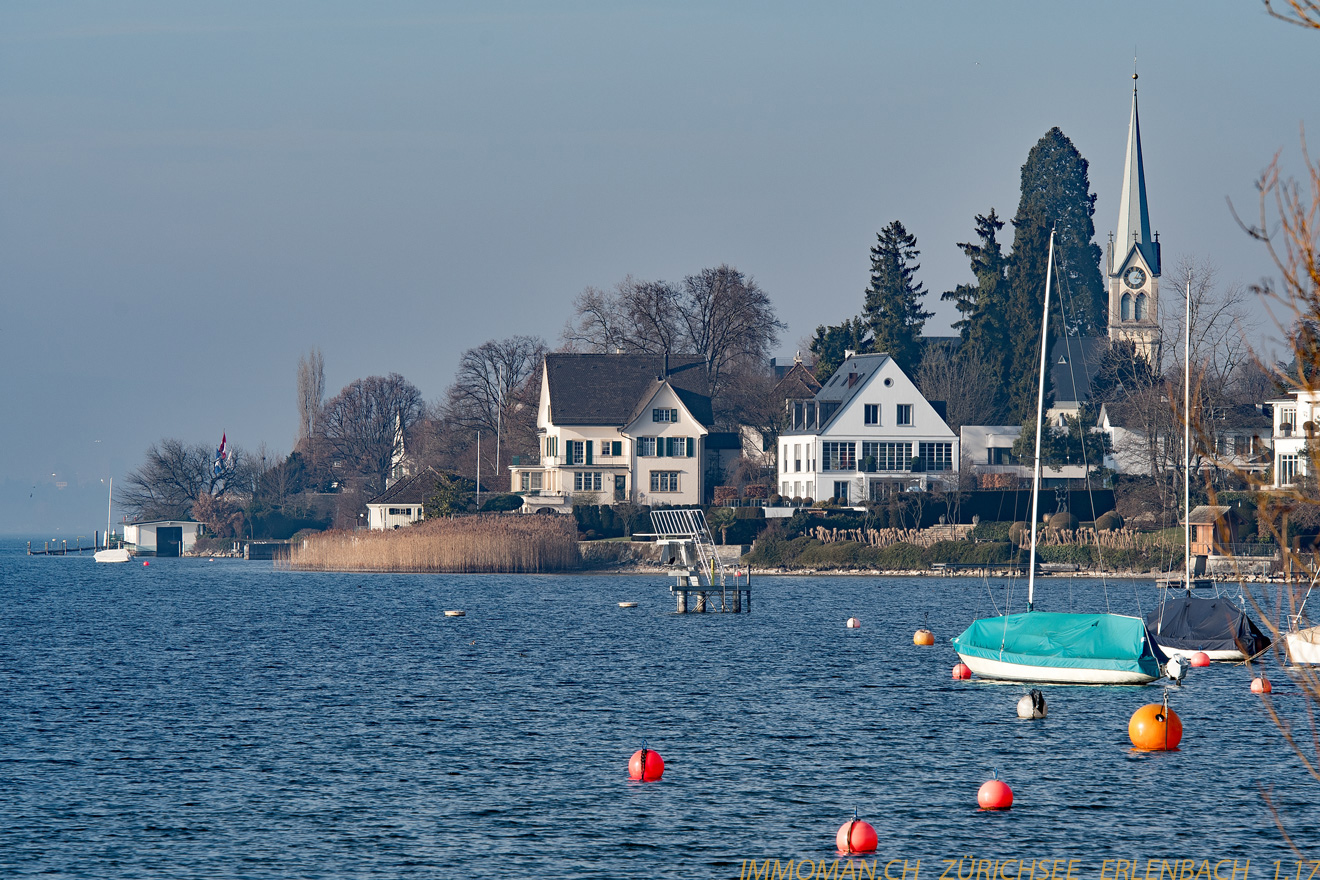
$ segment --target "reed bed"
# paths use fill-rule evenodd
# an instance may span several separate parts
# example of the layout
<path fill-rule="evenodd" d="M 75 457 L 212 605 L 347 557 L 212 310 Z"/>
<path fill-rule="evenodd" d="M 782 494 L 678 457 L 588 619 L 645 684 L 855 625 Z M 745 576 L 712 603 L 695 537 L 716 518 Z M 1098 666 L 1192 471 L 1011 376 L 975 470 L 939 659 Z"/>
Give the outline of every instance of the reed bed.
<path fill-rule="evenodd" d="M 489 515 L 429 520 L 404 529 L 385 531 L 335 531 L 313 536 L 294 546 L 282 567 L 297 570 L 336 571 L 488 573 L 538 573 L 574 570 L 582 568 L 575 522 L 570 518 L 515 515 Z"/>

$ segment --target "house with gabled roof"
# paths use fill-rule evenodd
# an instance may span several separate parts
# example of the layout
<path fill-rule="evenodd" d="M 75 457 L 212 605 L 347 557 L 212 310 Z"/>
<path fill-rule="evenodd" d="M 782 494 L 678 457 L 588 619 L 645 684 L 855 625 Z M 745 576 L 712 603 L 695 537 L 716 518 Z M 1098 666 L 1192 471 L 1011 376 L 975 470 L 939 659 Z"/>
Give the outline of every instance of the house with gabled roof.
<path fill-rule="evenodd" d="M 540 446 L 540 462 L 511 465 L 511 486 L 524 496 L 524 511 L 568 511 L 575 500 L 599 504 L 630 502 L 655 506 L 703 504 L 708 494 L 708 441 L 715 423 L 701 358 L 694 356 L 552 353 L 544 359 L 537 421 Z"/>
<path fill-rule="evenodd" d="M 425 507 L 427 499 L 435 493 L 436 482 L 441 474 L 430 466 L 393 480 L 385 491 L 373 498 L 366 504 L 368 528 L 374 530 L 395 529 L 421 521 L 425 518 Z"/>
<path fill-rule="evenodd" d="M 932 482 L 946 481 L 957 474 L 959 463 L 959 440 L 934 405 L 928 402 L 896 362 L 886 354 L 849 354 L 834 374 L 809 398 L 786 400 L 787 428 L 780 433 L 778 479 L 780 495 L 792 498 L 834 498 L 845 504 L 884 499 L 892 492 L 929 488 Z"/>

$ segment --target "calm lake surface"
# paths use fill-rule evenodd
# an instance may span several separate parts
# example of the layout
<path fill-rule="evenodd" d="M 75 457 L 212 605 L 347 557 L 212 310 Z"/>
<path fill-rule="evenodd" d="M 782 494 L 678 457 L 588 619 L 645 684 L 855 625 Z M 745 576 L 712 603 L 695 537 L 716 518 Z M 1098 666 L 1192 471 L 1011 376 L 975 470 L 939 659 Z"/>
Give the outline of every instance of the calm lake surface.
<path fill-rule="evenodd" d="M 1269 880 L 1295 877 L 1295 861 L 1261 795 L 1269 791 L 1287 829 L 1311 856 L 1320 855 L 1320 790 L 1269 720 L 1240 665 L 1194 670 L 1170 698 L 1187 728 L 1180 752 L 1144 755 L 1129 750 L 1127 718 L 1164 688 L 1046 687 L 1049 718 L 1031 723 L 1014 717 L 1021 686 L 951 681 L 951 636 L 1004 600 L 1006 580 L 851 577 L 759 577 L 751 615 L 676 615 L 663 576 L 469 576 L 314 574 L 277 571 L 268 563 L 182 559 L 99 566 L 87 557 L 29 558 L 11 541 L 0 559 L 0 876 L 276 878 L 343 877 L 740 877 L 747 859 L 834 860 L 834 832 L 855 808 L 878 829 L 880 861 L 908 859 L 908 877 L 938 879 L 951 859 L 1075 859 L 1072 878 L 1099 877 L 1104 859 L 1224 860 L 1218 880 Z M 1038 608 L 1104 611 L 1107 590 L 1100 582 L 1052 578 L 1038 585 Z M 625 765 L 644 738 L 665 758 L 663 781 L 630 783 Z M 994 770 L 1011 784 L 1017 799 L 1009 812 L 978 812 L 975 792 Z M 1149 610 L 1157 596 L 1151 582 L 1108 584 L 1112 611 Z M 1275 706 L 1305 726 L 1304 701 L 1271 657 Z M 937 634 L 935 648 L 914 647 L 911 633 L 925 623 Z"/>

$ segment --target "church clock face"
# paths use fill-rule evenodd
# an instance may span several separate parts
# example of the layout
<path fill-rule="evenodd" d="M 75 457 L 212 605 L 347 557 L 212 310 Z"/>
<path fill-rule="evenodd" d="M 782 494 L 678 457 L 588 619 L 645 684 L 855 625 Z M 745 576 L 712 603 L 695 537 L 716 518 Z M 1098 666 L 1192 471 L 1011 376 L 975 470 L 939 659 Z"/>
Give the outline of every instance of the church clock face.
<path fill-rule="evenodd" d="M 1124 275 L 1124 281 L 1127 286 L 1134 289 L 1140 288 L 1146 281 L 1146 273 L 1139 267 L 1133 265 Z"/>

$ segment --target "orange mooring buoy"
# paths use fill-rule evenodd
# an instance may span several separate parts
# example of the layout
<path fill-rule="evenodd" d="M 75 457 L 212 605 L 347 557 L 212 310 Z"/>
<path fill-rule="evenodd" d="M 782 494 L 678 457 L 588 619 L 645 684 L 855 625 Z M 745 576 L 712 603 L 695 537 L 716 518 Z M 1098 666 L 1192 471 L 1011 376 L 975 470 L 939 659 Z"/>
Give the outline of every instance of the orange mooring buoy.
<path fill-rule="evenodd" d="M 1174 750 L 1178 747 L 1182 734 L 1182 724 L 1177 714 L 1167 707 L 1167 693 L 1162 704 L 1149 704 L 1141 707 L 1132 716 L 1129 723 L 1129 737 L 1134 746 L 1139 749 L 1151 751 Z"/>
<path fill-rule="evenodd" d="M 917 630 L 914 634 L 913 639 L 914 645 L 921 646 L 930 646 L 934 644 L 934 637 L 930 630 L 922 628 Z"/>
<path fill-rule="evenodd" d="M 1208 667 L 1211 661 L 1208 655 L 1204 652 L 1194 652 L 1189 659 L 1189 665 L 1193 667 Z"/>
<path fill-rule="evenodd" d="M 647 782 L 660 780 L 664 771 L 664 762 L 659 753 L 649 749 L 644 739 L 642 747 L 632 755 L 629 764 L 630 779 Z"/>
<path fill-rule="evenodd" d="M 1251 682 L 1250 688 L 1252 693 L 1261 694 L 1272 693 L 1272 685 L 1266 677 L 1262 676 L 1254 678 Z"/>
<path fill-rule="evenodd" d="M 978 803 L 981 809 L 990 810 L 1009 809 L 1013 804 L 1013 793 L 1010 787 L 995 774 L 993 778 L 985 782 L 978 791 Z"/>
<path fill-rule="evenodd" d="M 852 819 L 842 824 L 836 834 L 836 844 L 839 852 L 846 854 L 861 853 L 870 853 L 876 850 L 878 843 L 877 833 L 872 825 L 858 818 L 858 814 L 855 809 Z"/>
<path fill-rule="evenodd" d="M 952 672 L 952 678 L 956 680 L 963 680 L 970 679 L 972 674 L 970 668 L 965 664 L 960 662 L 953 667 Z"/>

